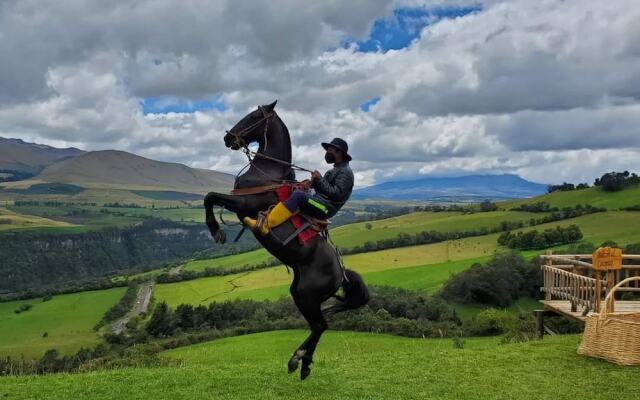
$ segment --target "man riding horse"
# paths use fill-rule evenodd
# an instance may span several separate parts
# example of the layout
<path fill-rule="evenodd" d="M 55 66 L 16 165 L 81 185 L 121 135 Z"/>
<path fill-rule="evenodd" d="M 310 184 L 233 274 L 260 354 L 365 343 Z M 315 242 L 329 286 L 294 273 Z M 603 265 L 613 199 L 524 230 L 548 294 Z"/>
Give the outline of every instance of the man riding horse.
<path fill-rule="evenodd" d="M 333 168 L 325 173 L 324 178 L 317 170 L 312 173 L 311 186 L 315 192 L 314 196 L 303 190 L 295 190 L 287 200 L 278 203 L 268 214 L 266 218 L 260 219 L 244 218 L 243 222 L 254 231 L 264 236 L 268 234 L 271 228 L 275 228 L 288 220 L 295 212 L 299 211 L 309 216 L 320 219 L 325 219 L 333 217 L 350 197 L 354 183 L 354 176 L 349 164 L 352 158 L 348 153 L 348 144 L 342 138 L 335 138 L 329 143 L 321 143 L 325 150 L 325 161 L 329 164 L 333 164 Z"/>
<path fill-rule="evenodd" d="M 291 163 L 291 141 L 287 127 L 274 110 L 276 102 L 267 105 L 263 105 L 248 114 L 226 133 L 223 139 L 226 146 L 233 150 L 241 150 L 251 156 L 248 170 L 236 178 L 233 192 L 228 194 L 211 192 L 204 197 L 205 218 L 206 224 L 214 240 L 219 243 L 225 243 L 226 236 L 216 219 L 212 208 L 217 205 L 235 213 L 239 220 L 254 228 L 254 236 L 273 256 L 292 269 L 293 277 L 289 290 L 296 306 L 309 325 L 311 333 L 294 351 L 287 364 L 290 373 L 300 368 L 300 379 L 309 377 L 316 347 L 328 324 L 324 316 L 362 307 L 369 302 L 369 293 L 366 285 L 358 273 L 345 267 L 331 243 L 320 235 L 312 236 L 308 241 L 294 240 L 284 242 L 278 238 L 296 237 L 298 228 L 292 223 L 283 223 L 296 211 L 318 218 L 330 218 L 341 208 L 350 196 L 353 184 L 353 175 L 348 165 L 350 159 L 347 143 L 337 138 L 330 143 L 323 143 L 327 153 L 324 159 L 335 167 L 322 177 L 318 171 L 314 171 L 309 185 L 315 189 L 315 195 L 310 195 L 303 191 L 295 191 L 289 196 L 291 188 L 296 186 L 294 168 L 302 169 Z M 272 210 L 261 225 L 256 222 L 257 216 L 275 204 Z M 336 301 L 326 309 L 321 305 L 332 297 Z M 250 143 L 258 143 L 258 152 L 253 152 L 248 149 Z M 340 287 L 343 291 L 343 295 L 336 294 Z"/>

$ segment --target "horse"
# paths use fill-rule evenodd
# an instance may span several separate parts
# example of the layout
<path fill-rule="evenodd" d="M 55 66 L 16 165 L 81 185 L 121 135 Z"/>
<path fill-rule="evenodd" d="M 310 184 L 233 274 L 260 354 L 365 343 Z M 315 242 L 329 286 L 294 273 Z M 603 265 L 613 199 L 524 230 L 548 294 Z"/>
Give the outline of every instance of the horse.
<path fill-rule="evenodd" d="M 324 316 L 364 306 L 369 300 L 369 291 L 359 274 L 342 266 L 337 250 L 323 237 L 317 235 L 303 246 L 295 239 L 285 244 L 280 238 L 288 238 L 296 232 L 290 220 L 272 230 L 266 237 L 254 232 L 256 238 L 268 252 L 293 270 L 293 280 L 290 286 L 290 293 L 296 306 L 308 324 L 311 331 L 309 335 L 294 351 L 287 364 L 289 373 L 296 371 L 301 363 L 300 377 L 303 381 L 310 375 L 314 352 L 321 336 L 329 328 Z M 234 188 L 252 192 L 247 188 L 273 187 L 284 182 L 291 182 L 295 180 L 294 166 L 291 162 L 291 142 L 288 129 L 275 111 L 276 102 L 261 106 L 247 115 L 225 134 L 224 141 L 226 147 L 236 151 L 243 149 L 250 158 L 249 144 L 258 143 L 258 149 L 244 174 L 236 177 Z M 206 224 L 215 242 L 224 244 L 227 237 L 216 220 L 213 211 L 213 205 L 220 206 L 235 213 L 240 221 L 246 216 L 254 218 L 262 211 L 277 203 L 278 199 L 274 189 L 252 194 L 234 195 L 211 192 L 204 197 L 205 218 Z M 336 299 L 336 304 L 323 310 L 320 305 L 332 297 Z M 344 292 L 342 296 L 335 294 L 341 287 Z"/>

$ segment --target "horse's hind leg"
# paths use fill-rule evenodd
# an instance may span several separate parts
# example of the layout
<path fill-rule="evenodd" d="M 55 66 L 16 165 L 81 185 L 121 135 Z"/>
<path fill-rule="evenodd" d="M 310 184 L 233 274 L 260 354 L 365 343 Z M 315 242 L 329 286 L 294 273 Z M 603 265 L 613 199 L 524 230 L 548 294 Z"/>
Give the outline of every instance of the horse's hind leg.
<path fill-rule="evenodd" d="M 311 371 L 310 366 L 313 360 L 313 355 L 317 345 L 323 333 L 328 327 L 327 323 L 321 311 L 321 302 L 319 298 L 313 298 L 313 296 L 301 296 L 299 292 L 294 295 L 294 301 L 302 314 L 310 326 L 311 333 L 299 347 L 295 351 L 288 364 L 289 372 L 294 372 L 298 367 L 301 360 L 302 362 L 301 375 L 301 379 L 306 379 L 309 375 Z"/>

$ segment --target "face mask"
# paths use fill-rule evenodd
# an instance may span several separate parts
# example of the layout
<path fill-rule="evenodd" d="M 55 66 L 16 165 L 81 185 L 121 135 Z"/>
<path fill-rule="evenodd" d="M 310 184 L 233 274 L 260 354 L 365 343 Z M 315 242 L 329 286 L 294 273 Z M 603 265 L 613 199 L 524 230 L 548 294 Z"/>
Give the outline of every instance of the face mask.
<path fill-rule="evenodd" d="M 335 163 L 335 157 L 332 153 L 328 153 L 328 151 L 325 155 L 325 160 L 328 164 L 332 164 Z"/>

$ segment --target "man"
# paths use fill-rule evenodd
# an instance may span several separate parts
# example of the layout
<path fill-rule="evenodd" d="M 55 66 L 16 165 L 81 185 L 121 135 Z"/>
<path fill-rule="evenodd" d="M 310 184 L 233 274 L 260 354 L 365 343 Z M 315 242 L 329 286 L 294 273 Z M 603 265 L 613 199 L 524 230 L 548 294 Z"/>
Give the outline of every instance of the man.
<path fill-rule="evenodd" d="M 269 233 L 270 229 L 282 224 L 290 218 L 292 214 L 299 210 L 303 213 L 319 219 L 324 219 L 333 217 L 350 197 L 354 183 L 354 176 L 349 164 L 352 158 L 348 153 L 348 145 L 343 139 L 335 138 L 329 143 L 321 143 L 325 150 L 325 161 L 329 164 L 333 164 L 333 168 L 325 173 L 324 178 L 317 170 L 312 173 L 311 185 L 315 192 L 314 196 L 300 190 L 294 191 L 290 197 L 283 202 L 279 202 L 269 213 L 262 224 L 258 225 L 255 219 L 245 217 L 243 221 L 247 227 L 264 235 Z"/>

